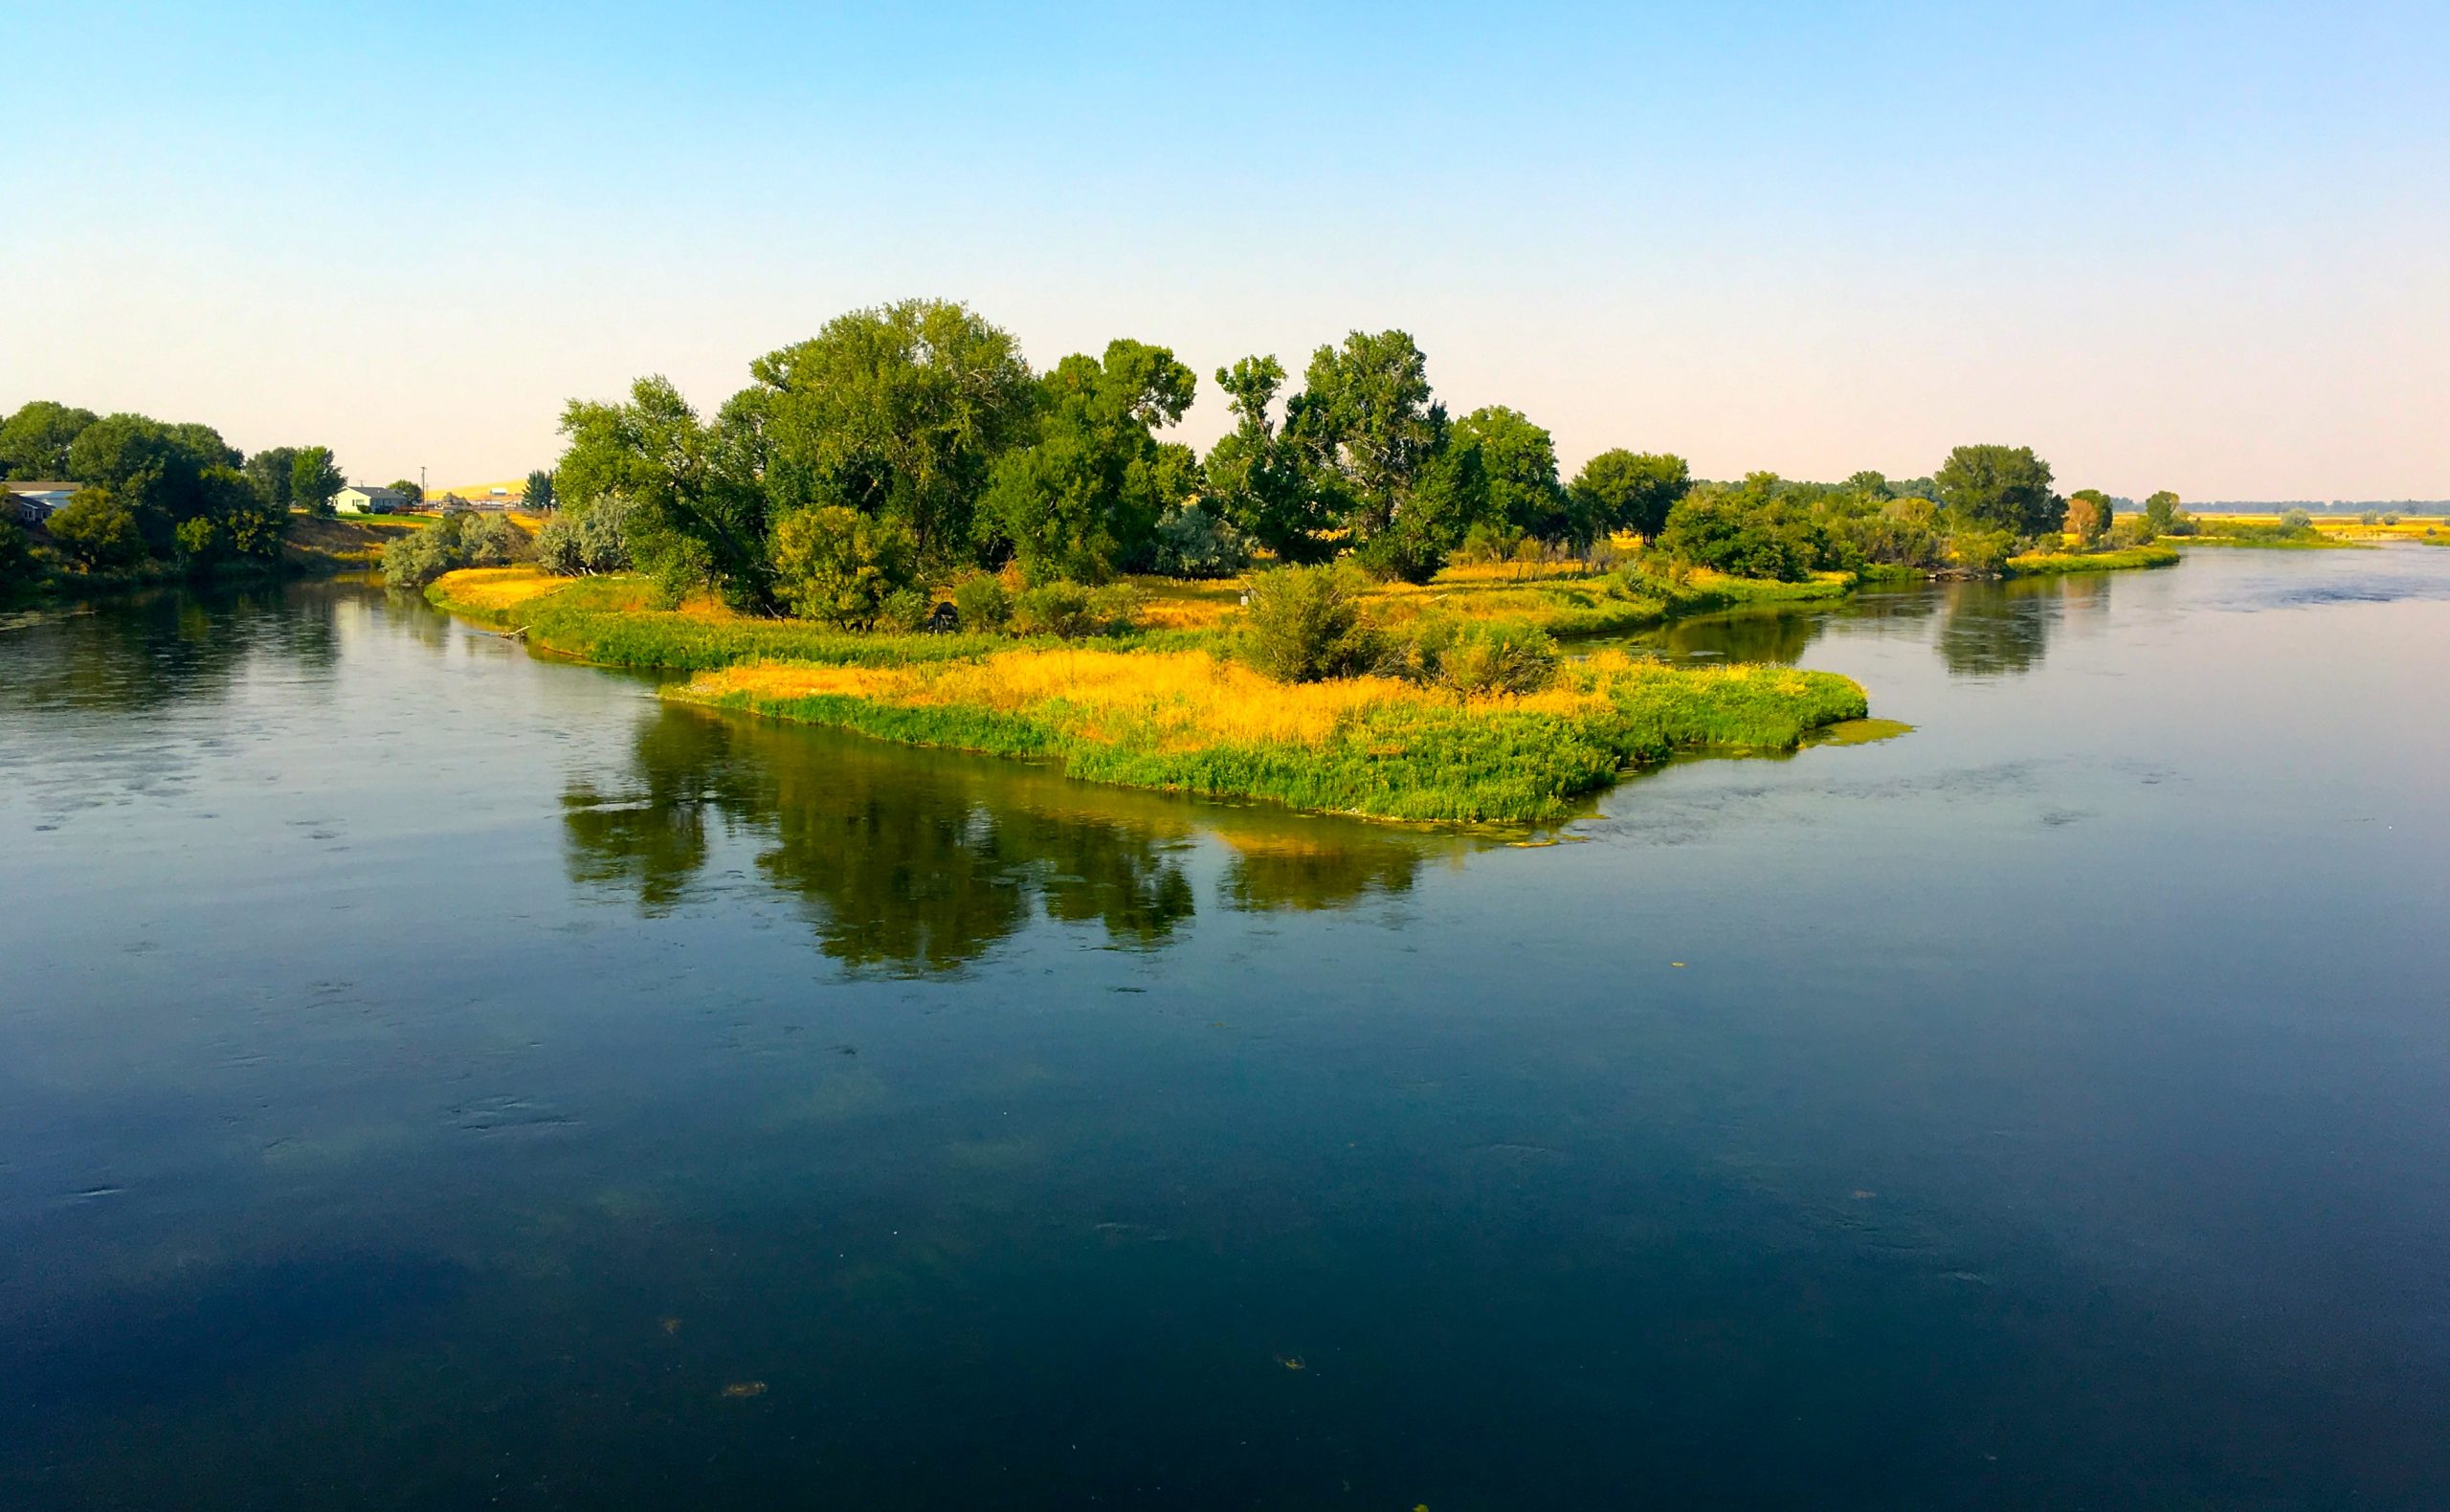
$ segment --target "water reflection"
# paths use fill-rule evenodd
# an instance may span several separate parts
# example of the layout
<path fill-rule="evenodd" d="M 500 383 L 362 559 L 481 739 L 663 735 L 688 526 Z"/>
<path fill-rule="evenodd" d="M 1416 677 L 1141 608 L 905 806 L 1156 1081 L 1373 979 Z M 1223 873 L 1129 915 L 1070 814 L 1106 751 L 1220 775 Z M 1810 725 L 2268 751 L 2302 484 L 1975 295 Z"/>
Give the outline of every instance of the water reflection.
<path fill-rule="evenodd" d="M 258 589 L 160 589 L 96 607 L 77 606 L 15 617 L 11 624 L 5 673 L 0 673 L 0 712 L 138 713 L 173 704 L 225 699 L 245 668 L 259 656 L 290 676 L 328 674 L 338 659 L 335 598 L 301 591 L 285 599 L 279 588 Z"/>
<path fill-rule="evenodd" d="M 1839 603 L 1804 609 L 1737 611 L 1677 622 L 1635 639 L 1638 648 L 1679 663 L 1714 662 L 1793 665 L 1803 663 L 1812 646 L 1834 629 L 1847 634 L 1929 634 L 1934 651 L 1952 675 L 1971 678 L 2022 677 L 2039 666 L 2056 635 L 2071 625 L 2094 623 L 2107 614 L 2112 580 L 2105 573 L 2034 579 L 1949 583 L 1904 589 L 1866 591 Z"/>
<path fill-rule="evenodd" d="M 960 970 L 1042 916 L 1061 923 L 1102 926 L 1110 945 L 1137 949 L 1162 948 L 1198 910 L 1192 862 L 1203 835 L 1221 843 L 1226 860 L 1215 893 L 1223 906 L 1239 911 L 1340 909 L 1409 890 L 1425 857 L 1475 845 L 1465 836 L 1393 830 L 1266 809 L 1204 804 L 1071 782 L 1042 767 L 885 745 L 865 738 L 677 706 L 660 706 L 641 722 L 624 772 L 572 776 L 563 793 L 567 869 L 575 882 L 631 897 L 647 915 L 669 913 L 741 874 L 717 858 L 735 837 L 754 846 L 753 873 L 774 891 L 798 900 L 824 953 L 853 967 L 931 973 Z"/>

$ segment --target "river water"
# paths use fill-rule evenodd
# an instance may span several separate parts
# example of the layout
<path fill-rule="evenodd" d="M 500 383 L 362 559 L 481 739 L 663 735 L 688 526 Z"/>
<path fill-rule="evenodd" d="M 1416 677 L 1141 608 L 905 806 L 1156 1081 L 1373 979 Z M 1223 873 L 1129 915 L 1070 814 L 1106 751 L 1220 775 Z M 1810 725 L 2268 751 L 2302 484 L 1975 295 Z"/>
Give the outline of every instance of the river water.
<path fill-rule="evenodd" d="M 2443 1507 L 2450 1491 L 2450 550 L 2196 554 L 2175 570 L 2054 583 L 1915 589 L 1809 613 L 1687 624 L 1654 639 L 1663 655 L 1793 661 L 1853 675 L 1908 736 L 1774 760 L 1683 762 L 1619 786 L 1548 848 L 1099 789 L 1033 768 L 658 705 L 648 679 L 549 662 L 377 591 L 320 585 L 255 598 L 159 599 L 7 621 L 0 646 L 0 1504 L 11 1508 L 744 1508 Z"/>

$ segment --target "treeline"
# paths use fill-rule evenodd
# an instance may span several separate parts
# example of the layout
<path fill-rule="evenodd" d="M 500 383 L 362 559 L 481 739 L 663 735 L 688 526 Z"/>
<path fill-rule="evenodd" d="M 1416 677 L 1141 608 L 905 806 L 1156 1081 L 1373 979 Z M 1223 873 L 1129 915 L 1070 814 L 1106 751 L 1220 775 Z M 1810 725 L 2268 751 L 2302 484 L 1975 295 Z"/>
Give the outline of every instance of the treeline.
<path fill-rule="evenodd" d="M 1405 332 L 1356 333 L 1313 352 L 1298 391 L 1274 355 L 1253 355 L 1216 371 L 1236 423 L 1205 456 L 1162 435 L 1191 408 L 1198 378 L 1169 348 L 1125 339 L 1034 372 L 1009 334 L 957 302 L 911 300 L 839 316 L 813 338 L 755 360 L 749 385 L 703 418 L 662 378 L 640 379 L 623 403 L 571 402 L 562 420 L 568 445 L 553 475 L 566 523 L 539 545 L 547 564 L 581 572 L 626 561 L 652 575 L 668 600 L 707 589 L 734 607 L 864 626 L 892 618 L 921 586 L 1012 565 L 1027 584 L 1098 584 L 1135 570 L 1189 577 L 1232 575 L 1258 549 L 1294 565 L 1345 555 L 1379 578 L 1425 581 L 1468 543 L 1500 551 L 1528 541 L 1572 550 L 1620 529 L 1655 535 L 1692 482 L 1681 458 L 1611 451 L 1561 482 L 1550 434 L 1516 411 L 1492 406 L 1454 419 L 1431 390 L 1424 355 Z M 624 511 L 617 550 L 579 538 L 589 512 L 610 505 Z"/>
<path fill-rule="evenodd" d="M 1862 572 L 1883 568 L 1996 574 L 2018 553 L 2061 550 L 2071 534 L 2079 550 L 2149 544 L 2163 535 L 2191 533 L 2194 526 L 2173 492 L 2154 493 L 2139 511 L 2119 514 L 2118 501 L 2097 489 L 2082 489 L 2062 498 L 2053 490 L 2052 469 L 2028 447 L 1958 446 L 1931 476 L 1896 482 L 1868 470 L 1837 483 L 1793 481 L 1758 472 L 1735 483 L 1701 483 L 1672 508 L 1654 545 L 1671 560 L 1748 577 L 1798 581 L 1816 571 Z"/>
<path fill-rule="evenodd" d="M 33 401 L 0 421 L 0 477 L 11 480 L 57 480 L 80 485 L 67 503 L 44 522 L 51 550 L 66 564 L 88 572 L 132 571 L 152 565 L 197 571 L 231 563 L 271 563 L 279 558 L 293 506 L 324 512 L 346 481 L 327 447 L 278 447 L 247 456 L 208 424 L 166 422 L 134 412 L 102 415 L 52 401 Z M 0 529 L 0 579 L 26 580 L 41 569 L 22 531 Z"/>

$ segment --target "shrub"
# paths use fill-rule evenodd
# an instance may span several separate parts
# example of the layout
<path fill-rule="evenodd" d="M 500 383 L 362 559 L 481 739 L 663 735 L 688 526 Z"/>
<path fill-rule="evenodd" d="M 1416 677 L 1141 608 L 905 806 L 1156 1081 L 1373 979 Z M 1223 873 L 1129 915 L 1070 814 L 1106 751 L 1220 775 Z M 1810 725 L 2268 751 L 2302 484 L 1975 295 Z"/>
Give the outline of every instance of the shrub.
<path fill-rule="evenodd" d="M 1445 565 L 1446 553 L 1428 529 L 1412 527 L 1401 517 L 1392 525 L 1369 538 L 1353 553 L 1353 562 L 1370 577 L 1382 582 L 1401 581 L 1416 585 L 1429 583 Z"/>
<path fill-rule="evenodd" d="M 1090 595 L 1087 607 L 1088 617 L 1097 628 L 1104 633 L 1116 634 L 1127 633 L 1138 628 L 1144 605 L 1144 596 L 1138 589 L 1126 582 L 1117 582 L 1098 588 Z"/>
<path fill-rule="evenodd" d="M 1526 540 L 1524 533 L 1504 523 L 1484 521 L 1473 523 L 1456 553 L 1456 560 L 1466 565 L 1488 565 L 1505 562 L 1514 558 L 1517 548 Z"/>
<path fill-rule="evenodd" d="M 998 577 L 983 572 L 974 572 L 958 579 L 952 587 L 951 597 L 964 630 L 983 632 L 1003 629 L 1013 615 L 1013 599 Z"/>
<path fill-rule="evenodd" d="M 529 549 L 525 534 L 501 515 L 486 514 L 465 517 L 459 532 L 460 546 L 466 566 L 492 567 L 506 566 L 526 554 Z"/>
<path fill-rule="evenodd" d="M 1159 575 L 1186 579 L 1214 579 L 1235 576 L 1250 564 L 1249 543 L 1232 523 L 1195 503 L 1183 503 L 1169 509 L 1156 523 L 1148 559 L 1150 570 Z"/>
<path fill-rule="evenodd" d="M 546 571 L 563 576 L 580 576 L 629 570 L 633 563 L 626 539 L 631 507 L 619 495 L 607 494 L 583 508 L 557 510 L 539 532 L 535 544 L 539 563 Z"/>
<path fill-rule="evenodd" d="M 0 521 L 0 602 L 4 602 L 31 589 L 41 578 L 41 565 L 34 555 L 25 532 L 12 523 Z"/>
<path fill-rule="evenodd" d="M 382 572 L 389 587 L 419 589 L 445 573 L 468 565 L 458 543 L 462 517 L 448 517 L 430 527 L 399 536 L 386 544 L 381 558 Z"/>
<path fill-rule="evenodd" d="M 880 608 L 876 622 L 879 628 L 905 634 L 915 633 L 924 628 L 933 608 L 932 599 L 927 592 L 915 587 L 906 587 L 896 589 L 886 596 Z"/>
<path fill-rule="evenodd" d="M 1435 681 L 1461 695 L 1537 692 L 1553 681 L 1562 657 L 1555 640 L 1536 628 L 1500 622 L 1469 624 L 1455 632 L 1438 652 L 1436 663 Z"/>
<path fill-rule="evenodd" d="M 1255 578 L 1244 600 L 1249 659 L 1259 672 L 1280 681 L 1308 681 L 1368 670 L 1377 659 L 1379 641 L 1362 619 L 1359 590 L 1349 575 L 1331 567 L 1296 567 L 1270 570 Z"/>
<path fill-rule="evenodd" d="M 2310 514 L 2301 508 L 2293 508 L 2283 513 L 2279 520 L 2279 527 L 2285 532 L 2301 532 L 2311 529 Z"/>
<path fill-rule="evenodd" d="M 145 542 L 133 510 L 100 487 L 82 489 L 46 522 L 52 538 L 72 561 L 87 570 L 133 567 L 146 555 Z"/>
<path fill-rule="evenodd" d="M 2385 512 L 2380 516 L 2381 523 L 2388 525 L 2397 525 L 2400 522 L 2401 516 L 2394 512 Z"/>
<path fill-rule="evenodd" d="M 1741 577 L 1800 582 L 1809 575 L 1815 554 L 1809 524 L 1795 507 L 1779 500 L 1759 500 L 1746 496 L 1757 492 L 1748 479 L 1746 490 L 1735 494 L 1695 493 L 1674 506 L 1658 539 L 1659 548 L 1680 561 Z"/>
<path fill-rule="evenodd" d="M 1091 611 L 1092 594 L 1086 587 L 1074 582 L 1058 580 L 1025 589 L 1016 600 L 1012 617 L 1012 627 L 1022 634 L 1051 634 L 1064 638 L 1074 638 L 1090 633 L 1096 627 Z"/>
<path fill-rule="evenodd" d="M 1968 526 L 1954 531 L 1948 539 L 1946 552 L 1949 565 L 1965 571 L 1993 575 L 2003 573 L 2008 561 L 2016 551 L 2016 539 L 2007 531 Z"/>
<path fill-rule="evenodd" d="M 882 617 L 887 599 L 911 585 L 917 545 L 908 527 L 897 520 L 865 515 L 839 505 L 801 510 L 786 517 L 772 531 L 772 555 L 776 595 L 795 615 L 844 628 L 862 629 L 874 626 Z"/>

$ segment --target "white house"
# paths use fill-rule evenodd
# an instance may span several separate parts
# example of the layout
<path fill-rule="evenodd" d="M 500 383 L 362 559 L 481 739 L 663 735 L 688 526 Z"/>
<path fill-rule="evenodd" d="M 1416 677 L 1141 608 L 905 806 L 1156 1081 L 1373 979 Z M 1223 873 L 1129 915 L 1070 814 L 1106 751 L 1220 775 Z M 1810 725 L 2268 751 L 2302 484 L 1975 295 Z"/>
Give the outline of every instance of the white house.
<path fill-rule="evenodd" d="M 334 498 L 334 507 L 339 514 L 387 514 L 405 510 L 411 506 L 407 495 L 391 488 L 351 485 L 341 490 Z"/>
<path fill-rule="evenodd" d="M 28 525 L 40 523 L 65 505 L 81 485 L 72 481 L 56 480 L 21 480 L 3 483 L 12 517 L 18 522 Z"/>

